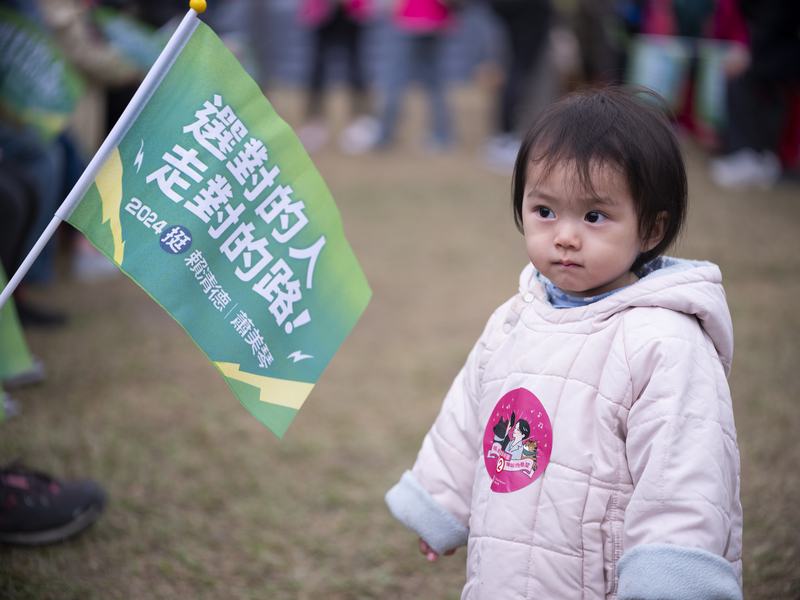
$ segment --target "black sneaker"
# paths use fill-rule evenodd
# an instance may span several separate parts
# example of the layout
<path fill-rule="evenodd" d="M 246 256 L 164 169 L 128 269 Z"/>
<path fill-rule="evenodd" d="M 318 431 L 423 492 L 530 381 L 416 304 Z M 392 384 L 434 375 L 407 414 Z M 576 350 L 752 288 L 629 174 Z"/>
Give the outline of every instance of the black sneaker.
<path fill-rule="evenodd" d="M 0 543 L 36 545 L 59 542 L 77 534 L 92 524 L 100 516 L 106 500 L 106 494 L 103 488 L 90 480 L 62 482 L 44 474 L 25 469 L 16 462 L 0 469 Z"/>

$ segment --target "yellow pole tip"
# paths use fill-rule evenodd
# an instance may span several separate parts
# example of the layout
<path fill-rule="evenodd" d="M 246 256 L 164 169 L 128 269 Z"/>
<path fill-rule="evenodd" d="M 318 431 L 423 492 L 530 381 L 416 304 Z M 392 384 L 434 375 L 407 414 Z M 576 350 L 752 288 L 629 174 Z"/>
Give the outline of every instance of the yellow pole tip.
<path fill-rule="evenodd" d="M 205 0 L 190 0 L 190 8 L 194 10 L 198 13 L 202 13 L 206 10 L 207 4 Z"/>

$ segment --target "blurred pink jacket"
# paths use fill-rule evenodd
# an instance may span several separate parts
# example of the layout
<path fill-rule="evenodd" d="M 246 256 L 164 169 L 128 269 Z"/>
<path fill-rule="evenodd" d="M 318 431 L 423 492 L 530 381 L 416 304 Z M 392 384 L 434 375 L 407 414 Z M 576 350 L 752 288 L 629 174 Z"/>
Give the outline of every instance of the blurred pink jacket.
<path fill-rule="evenodd" d="M 434 33 L 443 31 L 449 27 L 451 11 L 439 0 L 398 0 L 394 14 L 394 25 L 401 30 L 414 33 Z"/>
<path fill-rule="evenodd" d="M 300 5 L 299 18 L 302 25 L 309 27 L 316 27 L 324 23 L 332 14 L 337 4 L 337 0 L 303 0 Z M 373 12 L 374 8 L 370 0 L 342 0 L 342 5 L 347 16 L 353 21 L 360 23 L 364 23 L 370 20 L 373 16 Z"/>
<path fill-rule="evenodd" d="M 703 38 L 737 41 L 743 44 L 749 44 L 749 36 L 746 23 L 739 8 L 737 0 L 717 0 L 714 10 L 703 26 Z M 641 32 L 645 34 L 662 35 L 677 35 L 677 25 L 672 0 L 649 0 L 644 3 Z"/>
<path fill-rule="evenodd" d="M 733 350 L 732 324 L 718 267 L 710 263 L 665 258 L 664 268 L 586 307 L 553 309 L 531 264 L 521 273 L 519 293 L 496 310 L 445 398 L 441 412 L 425 438 L 415 464 L 385 497 L 393 514 L 439 552 L 467 543 L 467 580 L 461 599 L 512 600 L 534 598 L 568 600 L 692 598 L 741 599 L 742 508 L 739 499 L 740 462 L 728 382 Z M 525 487 L 509 493 L 494 492 L 484 456 L 483 440 L 499 399 L 521 387 L 537 396 L 552 423 L 552 454 L 541 475 Z"/>

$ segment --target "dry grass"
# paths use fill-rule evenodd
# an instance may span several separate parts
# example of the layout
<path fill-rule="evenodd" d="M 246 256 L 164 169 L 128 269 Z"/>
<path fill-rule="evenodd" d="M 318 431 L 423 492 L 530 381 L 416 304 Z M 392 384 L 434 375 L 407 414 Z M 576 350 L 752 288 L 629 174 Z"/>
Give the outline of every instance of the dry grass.
<path fill-rule="evenodd" d="M 406 131 L 398 151 L 355 159 L 329 149 L 314 157 L 341 210 L 347 234 L 374 290 L 373 301 L 280 443 L 239 405 L 221 378 L 175 322 L 129 280 L 80 285 L 63 273 L 53 289 L 40 293 L 41 301 L 66 307 L 72 316 L 68 328 L 52 332 L 29 331 L 31 346 L 48 364 L 50 376 L 44 384 L 18 392 L 25 414 L 0 428 L 0 462 L 20 455 L 29 464 L 65 477 L 91 477 L 107 487 L 111 500 L 104 517 L 85 534 L 67 543 L 39 549 L 0 547 L 0 598 L 299 598 L 458 598 L 464 575 L 464 550 L 431 566 L 417 553 L 415 537 L 390 517 L 382 496 L 411 463 L 450 383 L 492 309 L 515 291 L 517 276 L 526 259 L 521 239 L 513 227 L 508 203 L 509 179 L 483 172 L 475 154 L 486 124 L 487 100 L 479 91 L 462 89 L 455 92 L 461 148 L 450 155 L 429 158 L 412 150 L 421 124 L 420 97 L 413 96 Z M 800 490 L 800 429 L 798 337 L 800 333 L 800 194 L 797 187 L 783 186 L 770 193 L 722 194 L 707 181 L 703 153 L 690 152 L 692 207 L 689 230 L 677 254 L 716 261 L 722 269 L 734 321 L 737 346 L 731 379 L 742 455 L 742 500 L 745 510 L 745 598 L 800 598 L 800 515 L 796 509 Z M 267 94 L 289 122 L 296 125 L 302 97 L 288 89 Z M 342 123 L 345 102 L 337 95 L 333 106 L 336 123 Z"/>

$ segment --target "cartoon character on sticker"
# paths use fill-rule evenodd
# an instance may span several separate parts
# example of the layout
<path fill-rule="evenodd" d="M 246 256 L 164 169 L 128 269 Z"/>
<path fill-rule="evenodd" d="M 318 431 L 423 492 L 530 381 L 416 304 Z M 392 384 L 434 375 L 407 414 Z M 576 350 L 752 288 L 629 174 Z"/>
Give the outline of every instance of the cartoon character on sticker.
<path fill-rule="evenodd" d="M 548 415 L 542 404 L 534 394 L 525 388 L 519 388 L 506 393 L 497 403 L 486 427 L 484 438 L 484 455 L 486 468 L 492 480 L 491 489 L 496 492 L 505 493 L 516 491 L 533 483 L 544 471 L 549 461 L 552 449 L 552 426 Z"/>

